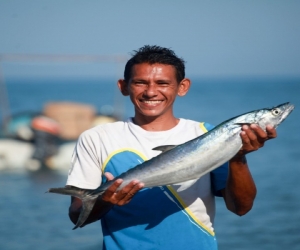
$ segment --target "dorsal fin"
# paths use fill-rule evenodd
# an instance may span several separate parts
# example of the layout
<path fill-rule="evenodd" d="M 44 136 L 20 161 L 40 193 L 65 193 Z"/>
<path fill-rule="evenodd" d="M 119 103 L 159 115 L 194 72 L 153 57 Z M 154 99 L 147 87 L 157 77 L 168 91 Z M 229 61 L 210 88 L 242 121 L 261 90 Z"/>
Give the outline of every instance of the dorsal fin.
<path fill-rule="evenodd" d="M 176 147 L 178 145 L 162 145 L 164 146 L 159 146 L 152 149 L 153 150 L 155 150 L 165 152 L 170 150 Z"/>

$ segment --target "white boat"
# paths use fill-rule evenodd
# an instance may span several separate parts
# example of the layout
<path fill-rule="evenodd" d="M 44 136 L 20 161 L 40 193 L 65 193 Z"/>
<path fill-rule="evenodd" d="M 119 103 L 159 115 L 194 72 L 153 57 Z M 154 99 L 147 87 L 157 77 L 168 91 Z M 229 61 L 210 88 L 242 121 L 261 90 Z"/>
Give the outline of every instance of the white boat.
<path fill-rule="evenodd" d="M 96 114 L 93 107 L 84 104 L 64 102 L 56 102 L 45 105 L 46 109 L 42 115 L 33 116 L 30 114 L 23 113 L 23 120 L 20 116 L 12 117 L 11 122 L 7 124 L 8 128 L 5 129 L 7 133 L 2 133 L 2 137 L 0 140 L 0 170 L 11 169 L 9 170 L 22 169 L 32 171 L 36 171 L 45 168 L 57 171 L 67 171 L 70 166 L 70 161 L 78 136 L 85 130 L 102 123 L 113 122 L 117 120 L 116 117 Z M 76 117 L 80 117 L 79 121 Z"/>

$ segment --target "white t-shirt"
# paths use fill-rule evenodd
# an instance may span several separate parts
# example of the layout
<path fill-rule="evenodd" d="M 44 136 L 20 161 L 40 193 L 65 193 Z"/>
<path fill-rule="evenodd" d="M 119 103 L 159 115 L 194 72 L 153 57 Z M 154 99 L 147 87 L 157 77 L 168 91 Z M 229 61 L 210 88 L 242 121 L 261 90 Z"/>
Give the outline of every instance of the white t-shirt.
<path fill-rule="evenodd" d="M 138 249 L 173 249 L 181 249 L 179 245 L 186 246 L 186 241 L 191 242 L 187 249 L 207 247 L 203 249 L 217 249 L 214 236 L 213 221 L 215 214 L 215 205 L 214 194 L 225 187 L 227 175 L 227 164 L 202 177 L 195 182 L 189 181 L 172 185 L 141 190 L 126 206 L 116 206 L 101 220 L 104 234 L 105 247 L 115 249 L 126 247 L 129 242 L 132 250 L 141 245 Z M 195 138 L 211 129 L 211 125 L 183 119 L 172 129 L 159 132 L 146 131 L 133 123 L 131 118 L 124 122 L 118 122 L 100 125 L 86 131 L 80 136 L 72 158 L 72 164 L 66 184 L 86 189 L 94 189 L 101 185 L 104 172 L 111 172 L 115 177 L 135 166 L 161 153 L 152 149 L 159 146 L 168 145 L 178 145 Z"/>

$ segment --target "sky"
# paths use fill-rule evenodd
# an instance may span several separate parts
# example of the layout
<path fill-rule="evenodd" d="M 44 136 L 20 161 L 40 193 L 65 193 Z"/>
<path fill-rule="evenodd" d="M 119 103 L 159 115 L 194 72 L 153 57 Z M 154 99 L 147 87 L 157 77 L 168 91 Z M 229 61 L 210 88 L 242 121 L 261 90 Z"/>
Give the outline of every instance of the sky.
<path fill-rule="evenodd" d="M 10 61 L 2 55 L 49 55 L 110 56 L 122 55 L 128 58 L 133 51 L 147 44 L 171 48 L 186 61 L 186 72 L 188 76 L 217 77 L 240 76 L 283 76 L 300 77 L 300 1 L 295 0 L 235 1 L 174 0 L 170 1 L 153 0 L 149 1 L 135 0 L 92 0 L 88 1 L 70 0 L 26 0 L 0 0 L 0 57 L 0 69 L 4 77 L 15 76 L 89 76 L 93 77 L 118 75 L 122 73 L 125 62 L 115 63 L 106 61 L 98 63 L 90 61 L 65 62 L 33 61 L 27 60 L 21 62 L 17 60 Z"/>

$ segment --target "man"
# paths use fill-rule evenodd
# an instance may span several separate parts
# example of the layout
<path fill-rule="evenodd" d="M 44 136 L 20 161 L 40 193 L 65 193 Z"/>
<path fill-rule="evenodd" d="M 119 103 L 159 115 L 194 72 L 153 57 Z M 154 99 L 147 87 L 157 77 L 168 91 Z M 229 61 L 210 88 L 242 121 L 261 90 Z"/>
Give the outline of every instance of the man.
<path fill-rule="evenodd" d="M 168 186 L 143 189 L 143 184 L 136 179 L 119 191 L 117 189 L 123 181 L 120 179 L 115 180 L 111 187 L 97 201 L 90 216 L 85 224 L 101 219 L 104 238 L 104 249 L 218 249 L 213 227 L 215 209 L 214 196 L 222 196 L 229 210 L 239 215 L 243 215 L 251 209 L 256 193 L 256 188 L 248 168 L 245 155 L 263 146 L 264 142 L 268 139 L 276 137 L 276 130 L 269 126 L 266 133 L 257 125 L 243 126 L 241 133 L 243 147 L 229 162 L 200 178 L 196 183 L 186 182 Z M 202 134 L 213 127 L 209 124 L 176 118 L 173 113 L 173 105 L 177 96 L 183 96 L 188 92 L 191 82 L 185 75 L 184 61 L 176 56 L 172 50 L 156 46 L 144 46 L 135 53 L 125 66 L 124 78 L 118 81 L 119 89 L 124 96 L 129 96 L 134 106 L 135 113 L 133 117 L 124 122 L 119 122 L 101 125 L 84 132 L 79 139 L 72 160 L 72 167 L 69 174 L 67 185 L 88 189 L 95 189 L 102 183 L 104 175 L 109 180 L 142 162 L 156 156 L 159 152 L 152 150 L 156 146 L 181 144 Z M 69 213 L 71 219 L 75 224 L 81 211 L 82 203 L 80 199 L 72 197 Z"/>

